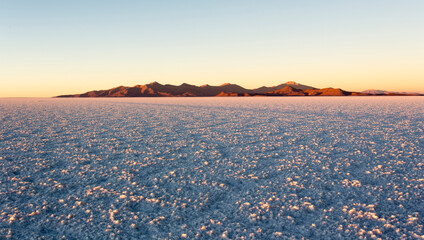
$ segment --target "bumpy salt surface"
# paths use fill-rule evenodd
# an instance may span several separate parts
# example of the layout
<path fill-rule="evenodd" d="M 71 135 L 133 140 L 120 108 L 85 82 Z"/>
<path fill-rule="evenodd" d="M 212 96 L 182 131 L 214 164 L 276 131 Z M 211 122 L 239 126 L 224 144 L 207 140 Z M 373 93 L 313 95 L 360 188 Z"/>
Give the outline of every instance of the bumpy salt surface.
<path fill-rule="evenodd" d="M 164 98 L 110 99 L 0 99 L 0 237 L 20 239 L 33 238 L 102 239 L 109 238 L 132 239 L 168 239 L 219 238 L 242 239 L 317 238 L 423 238 L 424 196 L 424 97 L 347 97 L 277 98 Z"/>

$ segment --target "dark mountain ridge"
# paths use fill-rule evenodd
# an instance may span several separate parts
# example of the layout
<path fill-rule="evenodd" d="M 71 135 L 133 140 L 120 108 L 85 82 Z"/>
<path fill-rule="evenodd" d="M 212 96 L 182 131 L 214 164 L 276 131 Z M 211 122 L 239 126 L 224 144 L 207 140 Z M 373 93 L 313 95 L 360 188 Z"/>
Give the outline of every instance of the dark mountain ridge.
<path fill-rule="evenodd" d="M 180 85 L 162 84 L 155 82 L 143 85 L 138 85 L 131 87 L 121 86 L 106 90 L 91 91 L 81 94 L 61 95 L 56 97 L 191 97 L 230 96 L 368 96 L 373 94 L 368 93 L 352 92 L 347 91 L 337 88 L 326 88 L 320 89 L 294 82 L 287 82 L 276 86 L 268 87 L 264 86 L 256 89 L 247 89 L 235 84 L 226 83 L 219 86 L 213 86 L 207 85 L 197 86 L 184 83 Z"/>
<path fill-rule="evenodd" d="M 176 85 L 167 84 L 163 85 L 157 82 L 153 82 L 145 85 L 138 85 L 131 87 L 121 86 L 106 90 L 101 90 L 91 91 L 81 94 L 61 95 L 57 97 L 155 97 L 178 96 L 182 97 L 185 96 L 225 96 L 227 93 L 234 96 L 237 94 L 241 96 L 266 95 L 269 92 L 275 91 L 283 88 L 289 86 L 295 89 L 315 89 L 312 87 L 292 82 L 283 83 L 277 86 L 269 87 L 263 87 L 255 89 L 247 89 L 235 84 L 226 83 L 219 86 L 215 86 L 207 85 L 197 86 L 184 83 L 178 86 Z"/>

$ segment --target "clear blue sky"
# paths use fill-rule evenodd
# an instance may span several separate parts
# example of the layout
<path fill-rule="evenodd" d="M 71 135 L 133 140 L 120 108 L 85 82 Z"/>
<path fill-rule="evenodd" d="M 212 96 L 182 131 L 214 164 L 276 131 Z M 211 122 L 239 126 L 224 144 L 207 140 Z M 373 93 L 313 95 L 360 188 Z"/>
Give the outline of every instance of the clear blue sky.
<path fill-rule="evenodd" d="M 214 85 L 230 82 L 250 88 L 275 85 L 288 81 L 295 81 L 317 87 L 338 87 L 348 90 L 358 91 L 371 88 L 378 89 L 424 92 L 424 0 L 321 0 L 302 0 L 294 1 L 272 0 L 227 0 L 205 1 L 194 0 L 140 1 L 125 1 L 95 0 L 89 1 L 1 0 L 0 8 L 0 97 L 32 97 L 84 92 L 95 89 L 104 89 L 122 85 L 130 86 L 155 81 L 172 84 L 189 83 L 199 85 L 207 83 Z"/>

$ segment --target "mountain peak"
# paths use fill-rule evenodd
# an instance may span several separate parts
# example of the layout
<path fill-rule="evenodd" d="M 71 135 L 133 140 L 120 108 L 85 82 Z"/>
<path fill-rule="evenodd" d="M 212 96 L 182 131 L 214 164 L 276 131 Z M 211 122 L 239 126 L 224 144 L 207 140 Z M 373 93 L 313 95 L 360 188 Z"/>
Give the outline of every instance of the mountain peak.
<path fill-rule="evenodd" d="M 297 82 L 293 81 L 289 81 L 284 84 L 291 85 L 299 85 Z"/>

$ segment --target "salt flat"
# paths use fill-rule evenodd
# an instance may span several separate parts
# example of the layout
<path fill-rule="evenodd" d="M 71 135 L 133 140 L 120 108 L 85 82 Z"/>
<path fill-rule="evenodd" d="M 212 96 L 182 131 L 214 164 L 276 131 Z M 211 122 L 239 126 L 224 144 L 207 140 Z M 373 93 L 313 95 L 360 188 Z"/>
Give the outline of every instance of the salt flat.
<path fill-rule="evenodd" d="M 199 238 L 260 239 L 312 238 L 329 239 L 352 238 L 413 239 L 424 237 L 424 97 L 252 97 L 248 98 L 149 98 L 67 99 L 0 99 L 0 238 L 27 239 L 187 239 Z"/>

